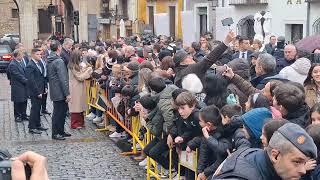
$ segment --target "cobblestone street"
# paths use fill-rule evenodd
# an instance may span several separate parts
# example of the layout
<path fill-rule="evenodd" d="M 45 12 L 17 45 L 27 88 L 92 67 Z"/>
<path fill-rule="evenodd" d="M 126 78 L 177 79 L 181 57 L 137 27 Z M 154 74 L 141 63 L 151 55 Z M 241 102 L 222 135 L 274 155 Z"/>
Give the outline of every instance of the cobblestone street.
<path fill-rule="evenodd" d="M 8 149 L 13 155 L 17 155 L 27 150 L 31 150 L 41 154 L 48 158 L 48 171 L 50 179 L 64 180 L 85 179 L 112 179 L 116 180 L 129 179 L 145 179 L 145 170 L 138 166 L 138 162 L 133 161 L 130 157 L 120 156 L 120 150 L 111 139 L 110 140 L 106 133 L 99 132 L 95 132 L 95 126 L 90 122 L 86 121 L 86 128 L 79 130 L 74 130 L 70 129 L 69 120 L 65 126 L 67 132 L 73 135 L 65 141 L 55 141 L 51 139 L 51 116 L 41 116 L 43 126 L 50 129 L 40 135 L 33 135 L 28 133 L 28 122 L 18 123 L 14 122 L 13 110 L 13 106 L 10 100 L 10 86 L 5 74 L 1 72 L 0 77 L 0 147 Z M 48 111 L 52 113 L 52 103 L 48 98 Z M 29 115 L 30 103 L 29 101 L 27 113 Z"/>

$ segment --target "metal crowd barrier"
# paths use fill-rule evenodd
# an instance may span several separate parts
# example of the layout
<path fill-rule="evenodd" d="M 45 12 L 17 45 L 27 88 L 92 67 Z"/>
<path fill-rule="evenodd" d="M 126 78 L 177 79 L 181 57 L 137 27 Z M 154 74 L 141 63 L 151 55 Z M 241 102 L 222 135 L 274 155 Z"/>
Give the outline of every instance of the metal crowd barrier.
<path fill-rule="evenodd" d="M 107 124 L 108 126 L 107 119 L 109 116 L 128 133 L 132 138 L 132 145 L 133 147 L 131 152 L 126 152 L 120 154 L 124 155 L 134 155 L 140 153 L 137 148 L 137 142 L 142 149 L 151 141 L 153 137 L 148 129 L 144 139 L 142 140 L 139 139 L 139 130 L 141 126 L 140 120 L 139 116 L 135 116 L 128 119 L 125 117 L 121 120 L 110 98 L 109 89 L 101 89 L 98 83 L 94 80 L 85 80 L 86 88 L 86 93 L 87 97 L 86 101 L 88 105 L 86 112 L 86 114 L 89 114 L 90 108 L 93 107 L 104 112 L 105 116 L 106 116 L 105 127 L 100 129 L 96 129 L 96 131 L 108 131 Z M 159 168 L 161 172 L 159 176 L 159 172 L 158 164 L 154 160 L 147 156 L 147 180 L 149 180 L 152 178 L 161 179 L 161 175 L 163 174 L 163 167 Z M 191 165 L 183 161 L 179 160 L 178 173 L 179 178 L 180 176 L 180 166 L 183 166 L 195 172 L 195 180 L 197 177 L 197 158 L 198 150 L 192 155 L 193 164 Z M 169 154 L 169 179 L 172 179 L 172 149 L 170 149 Z M 106 110 L 97 104 L 98 98 L 102 96 L 106 104 Z"/>

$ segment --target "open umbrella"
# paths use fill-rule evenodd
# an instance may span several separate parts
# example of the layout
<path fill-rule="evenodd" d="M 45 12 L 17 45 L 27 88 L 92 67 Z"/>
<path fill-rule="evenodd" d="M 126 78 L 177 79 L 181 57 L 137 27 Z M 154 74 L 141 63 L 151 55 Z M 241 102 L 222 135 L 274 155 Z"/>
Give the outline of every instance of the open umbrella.
<path fill-rule="evenodd" d="M 320 48 L 320 35 L 314 35 L 312 36 L 308 36 L 299 41 L 295 44 L 298 49 L 300 50 L 304 50 L 311 53 L 314 49 L 319 48 Z"/>
<path fill-rule="evenodd" d="M 121 19 L 119 24 L 120 26 L 120 37 L 126 37 L 125 30 L 125 24 L 123 19 Z"/>

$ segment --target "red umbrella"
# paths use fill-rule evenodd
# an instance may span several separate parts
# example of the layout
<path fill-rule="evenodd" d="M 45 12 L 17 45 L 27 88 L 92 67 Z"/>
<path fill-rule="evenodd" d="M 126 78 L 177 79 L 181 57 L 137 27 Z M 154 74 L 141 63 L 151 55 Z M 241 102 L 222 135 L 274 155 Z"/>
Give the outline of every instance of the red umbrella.
<path fill-rule="evenodd" d="M 295 44 L 296 46 L 299 50 L 303 50 L 307 51 L 311 53 L 314 49 L 319 48 L 320 48 L 320 35 L 312 35 L 314 36 L 310 36 L 306 37 L 299 41 Z"/>

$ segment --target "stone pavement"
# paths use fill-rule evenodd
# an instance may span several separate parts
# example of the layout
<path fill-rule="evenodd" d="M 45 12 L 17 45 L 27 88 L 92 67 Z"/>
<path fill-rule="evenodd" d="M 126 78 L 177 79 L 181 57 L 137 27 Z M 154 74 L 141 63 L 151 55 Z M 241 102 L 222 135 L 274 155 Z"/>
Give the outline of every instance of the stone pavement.
<path fill-rule="evenodd" d="M 121 156 L 119 148 L 108 138 L 107 133 L 95 132 L 95 126 L 90 122 L 86 121 L 86 128 L 79 130 L 70 129 L 70 122 L 68 119 L 65 128 L 73 136 L 64 141 L 55 141 L 51 139 L 51 116 L 41 116 L 42 125 L 49 128 L 48 132 L 44 132 L 40 135 L 33 135 L 28 133 L 28 122 L 18 123 L 14 122 L 13 111 L 13 106 L 10 100 L 10 86 L 5 74 L 0 72 L 0 148 L 7 148 L 13 155 L 17 155 L 28 150 L 32 150 L 45 156 L 48 158 L 48 171 L 50 179 L 57 180 L 95 179 L 112 180 L 133 179 L 141 180 L 145 179 L 145 170 L 137 165 L 138 163 L 129 157 Z M 48 98 L 48 111 L 52 113 L 52 103 Z M 29 101 L 27 111 L 29 115 L 30 105 Z"/>

